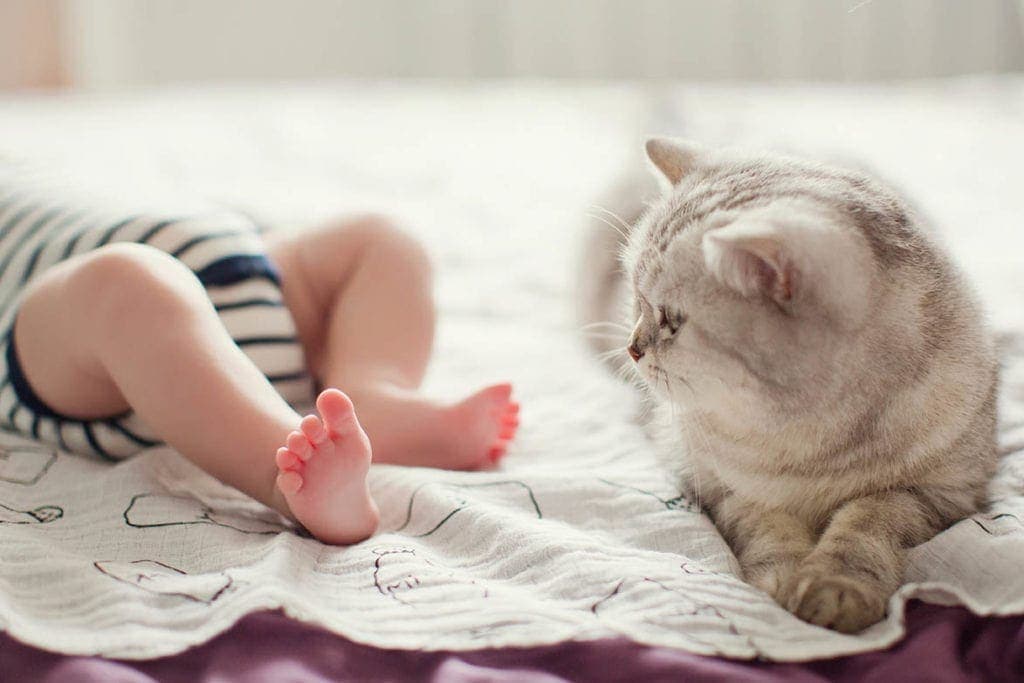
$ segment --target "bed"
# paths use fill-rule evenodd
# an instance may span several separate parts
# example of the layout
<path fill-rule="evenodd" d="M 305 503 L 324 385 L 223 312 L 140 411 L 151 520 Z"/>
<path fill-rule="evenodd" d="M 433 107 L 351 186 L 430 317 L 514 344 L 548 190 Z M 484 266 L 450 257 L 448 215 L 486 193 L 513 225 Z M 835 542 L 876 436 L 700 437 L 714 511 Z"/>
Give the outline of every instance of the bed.
<path fill-rule="evenodd" d="M 463 680 L 696 678 L 746 680 L 919 677 L 930 680 L 1010 679 L 1024 675 L 1024 530 L 1024 344 L 1024 267 L 1018 163 L 1024 152 L 1024 78 L 1008 77 L 919 82 L 885 86 L 756 86 L 518 83 L 464 85 L 329 83 L 295 86 L 175 89 L 97 96 L 20 96 L 0 100 L 0 154 L 64 170 L 100 187 L 133 196 L 193 197 L 247 211 L 264 225 L 293 230 L 345 211 L 383 211 L 396 216 L 425 242 L 438 264 L 439 338 L 427 387 L 441 395 L 502 376 L 515 381 L 523 406 L 523 431 L 501 469 L 476 475 L 376 468 L 370 480 L 383 513 L 382 534 L 350 550 L 327 549 L 213 482 L 164 448 L 116 465 L 76 458 L 5 436 L 0 459 L 0 623 L 5 628 L 0 669 L 23 676 L 104 680 L 119 676 L 168 680 L 313 678 Z M 867 164 L 905 188 L 937 222 L 983 294 L 1005 355 L 1000 442 L 1005 457 L 990 508 L 918 549 L 888 620 L 858 637 L 839 636 L 797 622 L 737 580 L 735 561 L 710 524 L 660 471 L 636 418 L 642 402 L 589 357 L 573 314 L 572 285 L 585 218 L 602 189 L 626 168 L 639 164 L 642 137 L 652 132 L 685 135 L 712 143 L 752 144 Z"/>

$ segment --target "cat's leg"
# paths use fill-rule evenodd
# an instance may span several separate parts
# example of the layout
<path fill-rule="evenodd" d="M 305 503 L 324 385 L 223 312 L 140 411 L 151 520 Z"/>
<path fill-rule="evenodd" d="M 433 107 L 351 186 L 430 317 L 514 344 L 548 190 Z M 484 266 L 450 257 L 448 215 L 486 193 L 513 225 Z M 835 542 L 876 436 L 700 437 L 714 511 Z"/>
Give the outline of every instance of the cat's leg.
<path fill-rule="evenodd" d="M 131 408 L 164 440 L 208 473 L 304 524 L 314 535 L 328 542 L 355 542 L 373 533 L 378 513 L 364 484 L 371 454 L 349 404 L 333 396 L 329 400 L 323 426 L 318 418 L 298 416 L 229 336 L 199 281 L 181 262 L 152 247 L 133 243 L 107 246 L 57 264 L 32 283 L 19 309 L 14 335 L 19 360 L 31 388 L 48 407 L 61 414 L 85 420 L 110 417 Z M 274 452 L 286 445 L 300 454 L 300 463 Z"/>
<path fill-rule="evenodd" d="M 437 401 L 419 390 L 433 347 L 435 313 L 432 295 L 432 269 L 428 256 L 420 244 L 382 218 L 366 217 L 339 222 L 273 242 L 271 254 L 283 271 L 284 294 L 299 326 L 313 372 L 323 386 L 341 388 L 351 397 L 372 443 L 375 462 L 470 470 L 491 465 L 502 456 L 518 425 L 518 405 L 511 399 L 512 385 L 504 383 L 487 386 L 456 402 Z"/>
<path fill-rule="evenodd" d="M 736 555 L 744 575 L 744 580 L 778 600 L 780 592 L 801 562 L 814 548 L 813 532 L 803 521 L 784 511 L 751 504 L 731 494 L 717 505 L 713 514 L 716 523 Z"/>
<path fill-rule="evenodd" d="M 936 516 L 919 498 L 907 491 L 892 491 L 851 500 L 836 511 L 814 550 L 803 562 L 784 588 L 782 597 L 784 605 L 801 619 L 846 633 L 855 633 L 884 618 L 888 600 L 901 583 L 905 562 L 906 549 L 930 539 L 938 530 L 935 520 Z"/>

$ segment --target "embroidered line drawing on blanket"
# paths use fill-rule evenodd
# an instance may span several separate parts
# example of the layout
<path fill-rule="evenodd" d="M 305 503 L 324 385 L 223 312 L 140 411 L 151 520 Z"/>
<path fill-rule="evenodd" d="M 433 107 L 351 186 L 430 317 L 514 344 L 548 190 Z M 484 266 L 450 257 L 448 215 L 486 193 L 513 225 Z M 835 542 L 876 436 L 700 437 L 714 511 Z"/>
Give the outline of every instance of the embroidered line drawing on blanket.
<path fill-rule="evenodd" d="M 53 522 L 63 517 L 64 511 L 61 507 L 54 505 L 45 505 L 29 510 L 19 510 L 4 504 L 0 502 L 0 524 L 44 524 Z"/>
<path fill-rule="evenodd" d="M 0 447 L 0 481 L 25 486 L 32 486 L 39 482 L 47 473 L 58 457 L 57 452 L 44 447 L 28 446 L 12 446 L 10 447 Z"/>
<path fill-rule="evenodd" d="M 233 579 L 224 572 L 192 575 L 176 567 L 154 560 L 136 560 L 131 562 L 97 561 L 93 563 L 94 567 L 103 574 L 115 580 L 141 590 L 162 596 L 171 596 L 209 605 L 233 588 Z"/>
<path fill-rule="evenodd" d="M 544 517 L 531 487 L 518 479 L 477 484 L 456 484 L 433 482 L 420 485 L 410 494 L 405 520 L 394 532 L 414 537 L 426 537 L 432 535 L 459 513 L 474 503 L 473 497 L 464 494 L 480 489 L 486 489 L 497 494 L 489 499 L 496 497 L 504 502 L 511 502 L 518 507 L 536 515 L 537 520 Z M 445 497 L 441 502 L 434 499 L 440 496 Z"/>
<path fill-rule="evenodd" d="M 720 637 L 729 636 L 739 640 L 749 651 L 749 656 L 760 656 L 760 652 L 749 636 L 740 632 L 733 620 L 724 615 L 718 607 L 694 598 L 693 595 L 668 585 L 660 580 L 645 576 L 638 579 L 622 578 L 610 593 L 596 601 L 590 608 L 595 617 L 648 624 L 659 629 L 670 628 L 695 642 L 720 653 L 718 646 L 692 635 L 690 626 L 697 622 L 702 624 L 701 632 L 707 632 L 709 625 L 720 632 Z M 667 602 L 680 607 L 667 613 L 663 610 L 647 609 L 652 604 Z"/>
<path fill-rule="evenodd" d="M 440 604 L 448 606 L 464 603 L 473 606 L 465 612 L 470 621 L 481 614 L 480 601 L 491 597 L 491 590 L 483 583 L 422 556 L 415 548 L 399 546 L 374 548 L 372 552 L 376 555 L 373 577 L 374 584 L 381 595 L 411 608 L 436 606 Z M 538 620 L 544 618 L 537 615 L 526 618 L 507 614 L 509 605 L 497 606 L 497 618 L 489 623 L 474 623 L 449 629 L 463 632 L 465 636 L 473 640 L 482 640 L 510 630 L 535 628 Z M 453 585 L 460 589 L 453 593 Z M 440 589 L 435 593 L 430 589 Z"/>
<path fill-rule="evenodd" d="M 415 548 L 397 546 L 395 547 L 378 547 L 371 550 L 376 557 L 374 562 L 373 581 L 380 594 L 403 604 L 409 605 L 432 602 L 428 591 L 424 592 L 419 588 L 442 585 L 446 587 L 442 600 L 448 603 L 454 599 L 450 588 L 455 585 L 466 590 L 460 592 L 456 599 L 485 599 L 489 597 L 489 590 L 477 581 L 460 575 L 456 572 L 418 554 Z"/>
<path fill-rule="evenodd" d="M 700 513 L 700 509 L 684 495 L 680 494 L 672 498 L 666 499 L 661 497 L 654 492 L 620 483 L 602 478 L 598 478 L 599 481 L 605 484 L 619 488 L 631 490 L 653 498 L 661 503 L 669 510 L 682 510 L 687 512 Z"/>
<path fill-rule="evenodd" d="M 1000 536 L 1022 531 L 1022 524 L 1020 519 L 1016 516 L 1010 513 L 1001 513 L 999 514 L 977 514 L 970 519 L 987 534 L 993 536 Z"/>
<path fill-rule="evenodd" d="M 497 633 L 517 628 L 521 629 L 532 627 L 536 622 L 524 619 L 505 619 L 503 620 L 469 628 L 465 632 L 468 637 L 474 640 L 479 640 L 487 638 Z"/>
<path fill-rule="evenodd" d="M 246 534 L 272 535 L 291 530 L 284 526 L 261 519 L 216 511 L 193 498 L 147 493 L 134 494 L 123 513 L 124 522 L 130 527 L 141 529 L 147 528 L 194 525 L 198 524 L 213 525 L 231 529 Z"/>

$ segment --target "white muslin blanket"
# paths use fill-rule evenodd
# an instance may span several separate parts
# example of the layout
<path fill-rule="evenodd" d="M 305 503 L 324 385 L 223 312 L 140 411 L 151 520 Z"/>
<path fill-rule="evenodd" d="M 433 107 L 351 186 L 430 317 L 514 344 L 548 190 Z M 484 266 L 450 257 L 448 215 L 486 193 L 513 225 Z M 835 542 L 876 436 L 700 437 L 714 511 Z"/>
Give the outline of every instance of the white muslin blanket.
<path fill-rule="evenodd" d="M 738 578 L 736 561 L 716 530 L 660 468 L 639 421 L 640 399 L 588 356 L 571 312 L 571 271 L 582 215 L 589 199 L 632 157 L 650 123 L 647 91 L 625 86 L 580 89 L 514 86 L 435 90 L 341 86 L 269 91 L 169 92 L 127 98 L 0 101 L 2 153 L 73 167 L 102 168 L 111 181 L 197 193 L 273 220 L 302 222 L 353 207 L 377 207 L 405 217 L 438 258 L 440 329 L 429 389 L 451 396 L 484 381 L 511 378 L 523 404 L 521 433 L 499 469 L 474 474 L 375 465 L 370 484 L 384 516 L 379 534 L 351 548 L 329 547 L 289 529 L 273 514 L 215 481 L 164 447 L 116 464 L 61 453 L 8 435 L 0 439 L 0 625 L 18 639 L 47 650 L 143 659 L 173 653 L 214 637 L 247 613 L 270 607 L 378 647 L 464 650 L 616 636 L 727 657 L 799 660 L 877 649 L 900 638 L 905 601 L 914 597 L 993 614 L 1024 613 L 1024 302 L 1018 163 L 1024 156 L 1024 83 L 943 83 L 866 92 L 791 88 L 786 90 L 670 89 L 656 99 L 687 134 L 712 142 L 727 140 L 859 155 L 904 185 L 947 229 L 948 241 L 978 281 L 1002 340 L 1004 359 L 1000 441 L 1004 456 L 989 508 L 912 550 L 905 585 L 891 601 L 888 619 L 853 637 L 804 624 Z"/>

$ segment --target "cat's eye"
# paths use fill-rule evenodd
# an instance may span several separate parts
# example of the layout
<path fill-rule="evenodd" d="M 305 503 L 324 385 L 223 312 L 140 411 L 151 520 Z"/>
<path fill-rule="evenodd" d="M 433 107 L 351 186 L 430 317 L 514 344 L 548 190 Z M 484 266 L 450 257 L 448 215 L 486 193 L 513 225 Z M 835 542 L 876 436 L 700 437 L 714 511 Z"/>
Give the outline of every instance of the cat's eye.
<path fill-rule="evenodd" d="M 658 321 L 659 327 L 666 330 L 673 336 L 685 322 L 687 318 L 683 314 L 668 310 L 665 306 L 658 307 Z"/>

